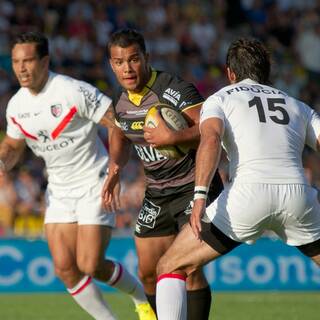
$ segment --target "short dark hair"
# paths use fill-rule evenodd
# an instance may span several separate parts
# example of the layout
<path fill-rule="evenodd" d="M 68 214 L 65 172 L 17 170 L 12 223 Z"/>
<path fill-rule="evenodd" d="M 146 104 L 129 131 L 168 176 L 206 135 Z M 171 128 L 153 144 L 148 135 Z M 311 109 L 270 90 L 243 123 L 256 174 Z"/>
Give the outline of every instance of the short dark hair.
<path fill-rule="evenodd" d="M 129 28 L 125 28 L 117 31 L 112 34 L 109 41 L 108 40 L 107 49 L 107 53 L 109 58 L 110 56 L 110 50 L 112 46 L 119 46 L 123 48 L 126 48 L 134 44 L 138 45 L 142 53 L 144 54 L 146 53 L 146 49 L 145 42 L 143 35 L 136 30 L 134 29 Z"/>
<path fill-rule="evenodd" d="M 30 32 L 25 32 L 20 34 L 15 37 L 12 44 L 12 48 L 17 44 L 31 43 L 35 43 L 36 45 L 36 50 L 37 54 L 40 59 L 44 57 L 49 55 L 49 49 L 48 40 L 46 36 L 39 32 L 35 32 L 34 31 Z"/>
<path fill-rule="evenodd" d="M 230 46 L 228 50 L 226 61 L 226 65 L 234 72 L 238 81 L 245 80 L 243 79 L 249 78 L 262 84 L 270 84 L 269 76 L 270 77 L 271 62 L 269 53 L 265 46 L 259 41 L 255 39 L 242 38 L 233 42 Z"/>

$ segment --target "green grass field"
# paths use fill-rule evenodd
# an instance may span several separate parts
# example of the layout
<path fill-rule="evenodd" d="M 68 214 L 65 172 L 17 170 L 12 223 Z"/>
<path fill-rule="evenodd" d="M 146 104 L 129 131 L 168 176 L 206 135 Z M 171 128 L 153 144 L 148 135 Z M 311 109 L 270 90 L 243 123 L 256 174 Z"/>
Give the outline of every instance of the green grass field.
<path fill-rule="evenodd" d="M 283 293 L 217 293 L 213 295 L 214 300 L 210 319 L 219 320 L 320 320 L 320 290 L 319 292 Z M 92 319 L 74 303 L 71 297 L 66 294 L 45 294 L 34 294 L 18 295 L 14 294 L 0 295 L 0 320 L 87 320 Z M 134 307 L 130 299 L 123 295 L 117 294 L 106 294 L 105 296 L 113 310 L 120 320 L 136 320 L 137 318 L 134 312 Z"/>

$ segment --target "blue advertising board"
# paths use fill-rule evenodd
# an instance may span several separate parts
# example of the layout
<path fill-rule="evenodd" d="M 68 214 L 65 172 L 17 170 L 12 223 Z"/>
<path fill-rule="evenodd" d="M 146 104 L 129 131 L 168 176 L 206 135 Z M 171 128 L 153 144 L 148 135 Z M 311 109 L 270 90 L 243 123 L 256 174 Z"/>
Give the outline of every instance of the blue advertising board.
<path fill-rule="evenodd" d="M 213 290 L 233 291 L 252 290 L 320 290 L 320 269 L 309 259 L 303 256 L 297 249 L 284 245 L 281 241 L 268 238 L 262 238 L 253 245 L 242 245 L 223 257 L 209 264 L 205 268 L 206 275 Z M 1 239 L 0 244 L 0 292 L 57 292 L 65 290 L 63 284 L 54 276 L 54 270 L 47 243 L 43 240 L 30 241 L 21 239 Z M 107 252 L 108 258 L 117 260 L 124 264 L 131 273 L 137 274 L 137 259 L 134 244 L 132 238 L 113 238 Z M 103 290 L 110 290 L 108 286 L 103 285 Z"/>

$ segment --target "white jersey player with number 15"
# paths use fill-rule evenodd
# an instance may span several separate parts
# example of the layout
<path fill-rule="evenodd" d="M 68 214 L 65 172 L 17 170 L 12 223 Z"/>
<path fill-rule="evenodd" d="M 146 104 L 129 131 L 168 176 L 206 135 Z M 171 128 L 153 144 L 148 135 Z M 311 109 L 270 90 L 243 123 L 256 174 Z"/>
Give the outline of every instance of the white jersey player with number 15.
<path fill-rule="evenodd" d="M 224 134 L 222 140 L 222 144 L 230 160 L 229 174 L 231 184 L 221 196 L 220 201 L 207 208 L 206 215 L 214 225 L 234 240 L 241 242 L 251 242 L 258 238 L 264 231 L 266 227 L 274 231 L 288 244 L 297 246 L 312 242 L 320 238 L 320 209 L 317 199 L 317 191 L 310 187 L 305 175 L 302 163 L 302 154 L 305 144 L 316 150 L 317 146 L 317 139 L 320 134 L 320 119 L 318 114 L 304 103 L 270 86 L 261 84 L 249 79 L 236 83 L 224 88 L 207 99 L 203 105 L 200 123 L 212 118 L 220 119 L 224 124 Z M 303 200 L 297 194 L 301 195 L 306 187 L 308 197 L 304 201 L 309 201 L 308 214 L 304 211 L 298 214 Z M 279 185 L 277 192 L 264 197 L 261 189 L 266 189 L 268 185 Z M 224 214 L 226 205 L 228 209 L 228 215 Z M 319 228 L 313 228 L 316 221 Z M 255 202 L 251 199 L 261 199 Z"/>
<path fill-rule="evenodd" d="M 294 246 L 320 266 L 320 205 L 317 197 L 318 193 L 307 181 L 302 163 L 302 155 L 305 144 L 320 152 L 320 119 L 318 114 L 304 103 L 269 85 L 270 67 L 270 56 L 263 44 L 257 40 L 244 38 L 234 41 L 229 47 L 226 62 L 228 79 L 230 84 L 211 96 L 203 103 L 200 121 L 200 131 L 201 137 L 196 159 L 195 196 L 189 225 L 184 228 L 171 247 L 158 263 L 157 308 L 159 320 L 187 320 L 185 279 L 195 269 L 229 252 L 244 242 L 255 242 L 266 230 L 275 232 L 286 244 Z M 214 172 L 218 165 L 221 152 L 221 142 L 226 151 L 230 164 L 230 183 L 213 203 L 206 208 L 206 193 Z"/>
<path fill-rule="evenodd" d="M 222 89 L 208 98 L 203 105 L 201 116 L 201 122 L 214 117 L 221 119 L 225 126 L 222 144 L 227 153 L 230 160 L 229 173 L 231 182 L 256 183 L 296 183 L 307 184 L 302 163 L 301 155 L 305 144 L 316 150 L 317 136 L 320 131 L 320 123 L 318 114 L 304 103 L 275 88 L 260 84 L 250 79 L 246 79 Z"/>
<path fill-rule="evenodd" d="M 26 32 L 17 37 L 12 48 L 12 67 L 21 87 L 9 102 L 7 109 L 7 133 L 0 146 L 0 174 L 4 174 L 16 164 L 26 144 L 37 155 L 44 159 L 48 175 L 48 184 L 46 196 L 47 204 L 45 215 L 45 230 L 56 273 L 77 303 L 95 319 L 115 319 L 96 284 L 92 281 L 93 277 L 125 292 L 130 294 L 136 305 L 141 320 L 154 320 L 154 317 L 147 317 L 150 309 L 140 283 L 119 263 L 105 259 L 105 252 L 110 239 L 115 220 L 114 213 L 107 212 L 102 205 L 101 195 L 108 159 L 107 151 L 98 135 L 98 124 L 108 127 L 111 133 L 114 122 L 110 99 L 88 83 L 65 76 L 49 72 L 49 63 L 48 40 L 41 34 L 34 32 Z"/>

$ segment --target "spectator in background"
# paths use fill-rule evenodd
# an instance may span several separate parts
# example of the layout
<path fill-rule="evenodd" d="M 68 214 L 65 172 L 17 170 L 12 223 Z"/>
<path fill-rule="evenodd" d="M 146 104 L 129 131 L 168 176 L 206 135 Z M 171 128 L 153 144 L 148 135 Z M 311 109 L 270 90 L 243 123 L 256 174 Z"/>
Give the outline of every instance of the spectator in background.
<path fill-rule="evenodd" d="M 37 211 L 38 204 L 38 200 L 40 197 L 40 187 L 32 176 L 27 168 L 22 166 L 19 170 L 17 176 L 14 183 L 18 198 L 17 210 L 19 214 L 24 215 Z"/>
<path fill-rule="evenodd" d="M 310 80 L 318 83 L 319 87 L 320 79 L 320 25 L 319 17 L 315 13 L 314 16 L 314 22 L 310 21 L 305 21 L 303 26 L 298 35 L 296 46 L 297 51 L 302 64 L 306 69 Z"/>

